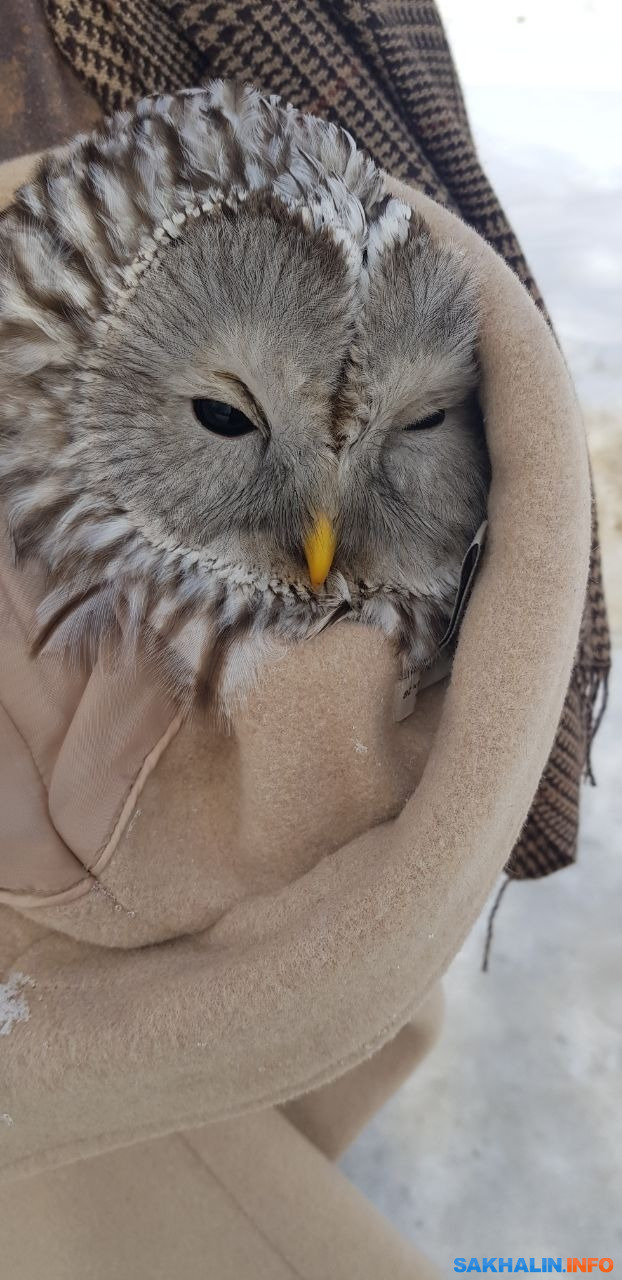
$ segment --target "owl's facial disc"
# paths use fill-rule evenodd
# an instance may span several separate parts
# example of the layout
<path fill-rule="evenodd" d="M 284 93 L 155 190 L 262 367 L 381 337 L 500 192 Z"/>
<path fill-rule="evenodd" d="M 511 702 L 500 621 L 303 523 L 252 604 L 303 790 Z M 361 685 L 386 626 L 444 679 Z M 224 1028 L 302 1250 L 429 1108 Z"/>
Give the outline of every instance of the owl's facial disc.
<path fill-rule="evenodd" d="M 429 594 L 456 572 L 485 507 L 486 463 L 481 426 L 473 397 L 475 310 L 467 272 L 423 232 L 384 250 L 360 288 L 340 247 L 330 236 L 309 231 L 287 213 L 256 201 L 241 206 L 234 218 L 198 221 L 170 246 L 125 309 L 120 329 L 111 333 L 93 397 L 94 457 L 101 487 L 116 498 L 153 543 L 189 547 L 266 580 L 308 584 L 319 596 L 330 589 L 332 567 L 351 583 L 391 583 Z"/>
<path fill-rule="evenodd" d="M 120 516 L 163 564 L 186 562 L 274 600 L 304 601 L 319 612 L 341 594 L 377 601 L 381 626 L 397 600 L 409 600 L 441 623 L 455 593 L 462 558 L 485 513 L 489 467 L 475 394 L 477 317 L 468 269 L 449 249 L 439 249 L 424 225 L 414 221 L 406 238 L 384 246 L 357 274 L 339 242 L 257 195 L 228 215 L 192 220 L 145 274 L 102 341 L 101 356 L 75 407 L 91 489 L 108 502 L 113 532 Z M 195 594 L 194 568 L 179 590 Z M 437 633 L 429 624 L 426 644 Z"/>

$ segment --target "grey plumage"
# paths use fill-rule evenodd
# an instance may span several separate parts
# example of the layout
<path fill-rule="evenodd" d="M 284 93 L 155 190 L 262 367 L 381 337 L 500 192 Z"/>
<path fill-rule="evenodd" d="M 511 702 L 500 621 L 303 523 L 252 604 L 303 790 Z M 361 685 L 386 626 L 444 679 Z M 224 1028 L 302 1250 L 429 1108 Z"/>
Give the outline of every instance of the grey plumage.
<path fill-rule="evenodd" d="M 0 222 L 0 484 L 17 553 L 43 562 L 49 587 L 38 614 L 37 647 L 96 647 L 111 627 L 152 656 L 173 693 L 183 701 L 218 692 L 225 705 L 255 672 L 260 658 L 276 643 L 305 637 L 342 601 L 343 611 L 392 634 L 406 664 L 430 661 L 451 612 L 462 557 L 485 512 L 489 467 L 476 399 L 477 303 L 468 263 L 456 248 L 437 244 L 423 220 L 384 191 L 383 176 L 343 131 L 254 92 L 217 82 L 206 89 L 146 100 L 46 160 Z M 312 590 L 302 548 L 317 512 L 328 512 L 337 536 L 334 565 L 323 589 Z M 198 400 L 230 403 L 256 429 L 227 439 L 202 426 L 192 406 Z M 442 414 L 440 425 L 408 429 Z"/>

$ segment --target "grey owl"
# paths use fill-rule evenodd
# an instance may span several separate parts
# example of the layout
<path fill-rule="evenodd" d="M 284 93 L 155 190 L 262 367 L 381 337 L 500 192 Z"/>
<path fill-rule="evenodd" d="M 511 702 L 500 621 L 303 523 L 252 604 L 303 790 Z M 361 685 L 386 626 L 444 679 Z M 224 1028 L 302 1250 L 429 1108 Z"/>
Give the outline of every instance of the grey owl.
<path fill-rule="evenodd" d="M 383 628 L 408 668 L 431 662 L 450 615 L 465 551 L 485 514 L 489 467 L 476 395 L 477 300 L 468 261 L 454 246 L 437 243 L 423 219 L 385 190 L 383 175 L 346 132 L 247 88 L 216 82 L 206 88 L 146 99 L 46 159 L 0 221 L 0 484 L 16 554 L 37 560 L 45 573 L 45 593 L 38 612 L 34 648 L 90 653 L 113 628 L 129 647 L 138 644 L 178 700 L 231 700 L 253 675 L 263 654 L 343 616 Z"/>

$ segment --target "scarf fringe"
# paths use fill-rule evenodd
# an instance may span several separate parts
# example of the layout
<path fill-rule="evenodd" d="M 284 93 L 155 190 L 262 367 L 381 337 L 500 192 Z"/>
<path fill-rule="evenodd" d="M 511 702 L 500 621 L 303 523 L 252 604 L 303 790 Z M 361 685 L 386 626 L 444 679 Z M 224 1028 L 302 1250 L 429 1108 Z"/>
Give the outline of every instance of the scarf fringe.
<path fill-rule="evenodd" d="M 487 928 L 481 968 L 481 972 L 486 973 L 489 967 L 489 961 L 493 939 L 495 917 L 498 911 L 505 892 L 512 880 L 511 876 L 506 876 L 497 893 L 488 917 Z"/>
<path fill-rule="evenodd" d="M 583 667 L 583 674 L 585 678 L 582 683 L 583 712 L 586 747 L 586 752 L 583 777 L 593 786 L 597 785 L 592 764 L 592 748 L 595 737 L 599 729 L 608 704 L 610 667 L 601 668 L 591 667 L 586 671 Z"/>

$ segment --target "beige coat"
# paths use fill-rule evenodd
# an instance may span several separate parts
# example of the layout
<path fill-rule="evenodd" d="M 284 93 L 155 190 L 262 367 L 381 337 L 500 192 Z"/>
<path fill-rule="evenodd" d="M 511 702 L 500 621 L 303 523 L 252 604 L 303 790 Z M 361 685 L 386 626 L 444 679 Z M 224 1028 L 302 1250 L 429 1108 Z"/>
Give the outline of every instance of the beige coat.
<path fill-rule="evenodd" d="M 515 276 L 475 233 L 419 193 L 388 183 L 427 217 L 439 234 L 460 241 L 475 259 L 482 296 L 482 397 L 493 469 L 488 545 L 462 629 L 451 680 L 423 692 L 412 717 L 396 725 L 390 711 L 397 668 L 387 642 L 377 633 L 345 623 L 292 650 L 269 670 L 226 736 L 201 717 L 182 724 L 139 672 L 122 668 L 112 645 L 88 673 L 29 656 L 27 633 L 41 589 L 37 568 L 17 572 L 4 545 L 1 562 L 0 767 L 0 969 L 8 1014 L 0 1044 L 0 1171 L 9 1184 L 0 1203 L 0 1254 L 14 1259 L 10 1280 L 127 1276 L 352 1276 L 436 1274 L 363 1206 L 317 1149 L 333 1154 L 433 1035 L 432 996 L 415 1031 L 406 1026 L 447 967 L 475 920 L 519 833 L 552 744 L 572 666 L 586 584 L 590 531 L 590 489 L 584 435 L 572 387 L 551 333 Z M 87 1270 L 75 1230 L 101 1196 L 119 1245 L 101 1240 Z M 124 1233 L 133 1213 L 139 1214 L 146 1251 L 139 1264 Z M 383 1057 L 360 1068 L 348 1085 L 313 1093 L 386 1045 Z M 166 1249 L 178 1222 L 188 1251 L 166 1270 Z M 207 1220 L 199 1229 L 194 1208 L 200 1167 Z M 301 1132 L 269 1107 L 307 1094 L 287 1112 Z M 270 1256 L 244 1239 L 251 1218 Z M 331 1269 L 315 1250 L 319 1237 L 332 1241 Z M 210 1247 L 219 1260 L 213 1272 L 195 1269 Z M 184 1190 L 171 1217 L 170 1180 Z M 34 1205 L 40 1208 L 40 1231 L 28 1232 Z M 303 1218 L 315 1246 L 300 1244 Z M 70 1264 L 61 1250 L 71 1234 Z"/>

